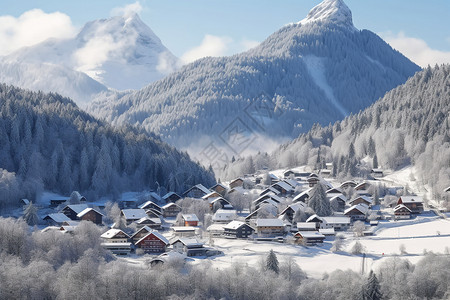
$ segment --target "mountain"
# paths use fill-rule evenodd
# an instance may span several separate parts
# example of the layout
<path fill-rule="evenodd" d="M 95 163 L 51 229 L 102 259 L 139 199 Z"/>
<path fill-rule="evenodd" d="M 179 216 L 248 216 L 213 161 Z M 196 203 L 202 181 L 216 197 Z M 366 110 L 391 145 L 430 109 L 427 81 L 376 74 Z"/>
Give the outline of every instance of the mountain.
<path fill-rule="evenodd" d="M 225 172 L 229 175 L 220 174 L 221 178 L 228 177 L 232 178 L 246 172 L 247 168 L 258 169 L 267 166 L 274 168 L 289 168 L 306 164 L 321 168 L 325 162 L 334 162 L 333 176 L 342 177 L 360 175 L 374 167 L 395 170 L 408 166 L 414 166 L 415 172 L 409 175 L 412 182 L 416 181 L 422 185 L 428 185 L 436 199 L 441 199 L 444 189 L 450 185 L 450 64 L 426 69 L 418 73 L 404 84 L 388 92 L 385 96 L 363 111 L 326 127 L 316 126 L 311 130 L 289 143 L 283 145 L 270 155 L 265 154 L 252 157 L 251 162 L 255 165 L 247 167 L 249 159 L 238 161 Z"/>
<path fill-rule="evenodd" d="M 351 12 L 342 0 L 326 0 L 314 8 L 303 21 L 285 26 L 270 36 L 256 48 L 230 57 L 204 58 L 185 66 L 180 70 L 138 91 L 95 100 L 87 108 L 90 112 L 115 124 L 140 124 L 146 129 L 160 135 L 169 143 L 190 150 L 194 155 L 208 145 L 225 147 L 234 155 L 240 155 L 247 149 L 267 151 L 273 140 L 277 142 L 295 137 L 311 128 L 314 123 L 328 124 L 367 107 L 389 90 L 403 83 L 420 68 L 391 47 L 375 34 L 366 30 L 357 30 L 353 25 Z"/>
<path fill-rule="evenodd" d="M 58 92 L 63 95 L 73 97 L 78 104 L 90 101 L 98 92 L 104 92 L 109 88 L 119 90 L 138 89 L 163 77 L 177 68 L 178 60 L 162 43 L 149 27 L 143 23 L 136 13 L 123 15 L 87 23 L 75 37 L 70 39 L 51 39 L 30 47 L 22 48 L 0 60 L 1 71 L 0 80 L 5 83 L 18 84 L 22 87 L 37 90 Z M 41 79 L 44 73 L 45 80 Z"/>
<path fill-rule="evenodd" d="M 201 183 L 210 186 L 215 182 L 213 174 L 191 161 L 188 155 L 178 151 L 153 135 L 131 127 L 114 128 L 82 111 L 69 99 L 56 94 L 47 94 L 40 92 L 32 92 L 0 83 L 0 209 L 5 203 L 6 192 L 11 190 L 14 181 L 19 188 L 17 194 L 6 199 L 17 202 L 18 197 L 28 197 L 34 199 L 35 194 L 44 189 L 68 195 L 74 189 L 86 194 L 92 200 L 100 196 L 112 195 L 116 196 L 123 191 L 137 191 L 147 189 L 161 189 L 162 194 L 166 190 L 181 192 L 191 185 Z"/>

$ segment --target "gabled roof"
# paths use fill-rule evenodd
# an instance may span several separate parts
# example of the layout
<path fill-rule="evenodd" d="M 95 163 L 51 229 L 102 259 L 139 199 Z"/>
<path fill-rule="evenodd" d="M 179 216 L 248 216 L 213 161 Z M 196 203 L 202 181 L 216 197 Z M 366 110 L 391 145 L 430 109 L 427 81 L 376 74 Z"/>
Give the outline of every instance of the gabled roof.
<path fill-rule="evenodd" d="M 269 173 L 269 177 L 274 180 L 279 180 L 279 178 L 275 175 L 271 173 Z"/>
<path fill-rule="evenodd" d="M 403 204 L 406 203 L 423 203 L 423 201 L 422 197 L 418 196 L 402 196 L 398 199 L 400 200 L 401 199 Z"/>
<path fill-rule="evenodd" d="M 446 188 L 445 187 L 444 192 L 450 192 L 450 186 Z"/>
<path fill-rule="evenodd" d="M 367 205 L 363 204 L 359 203 L 361 204 L 354 205 L 344 211 L 344 214 L 346 214 L 351 211 L 355 209 L 362 213 L 360 214 L 365 214 L 367 213 L 369 209 Z"/>
<path fill-rule="evenodd" d="M 102 216 L 104 216 L 103 214 L 96 210 L 92 208 L 87 208 L 85 209 L 79 213 L 77 215 L 78 218 L 80 218 L 86 214 L 92 211 L 93 211 L 98 214 Z"/>
<path fill-rule="evenodd" d="M 236 178 L 230 181 L 230 185 L 231 184 L 237 181 L 243 181 L 245 180 L 241 177 L 237 177 L 239 178 Z"/>
<path fill-rule="evenodd" d="M 150 192 L 150 194 L 149 192 L 150 196 L 157 200 L 157 201 L 161 201 L 161 199 L 162 199 L 160 195 L 154 192 Z"/>
<path fill-rule="evenodd" d="M 313 188 L 309 188 L 309 189 L 302 192 L 296 196 L 294 197 L 293 202 L 299 201 L 299 199 L 307 195 L 309 198 L 309 193 L 312 189 Z"/>
<path fill-rule="evenodd" d="M 312 215 L 305 221 L 308 222 L 320 222 L 320 223 L 324 222 L 324 219 L 316 214 Z"/>
<path fill-rule="evenodd" d="M 262 196 L 261 196 L 252 202 L 256 203 L 261 202 L 265 199 L 272 199 L 274 201 L 279 203 L 282 202 L 282 199 L 276 195 L 272 193 L 268 193 Z"/>
<path fill-rule="evenodd" d="M 340 199 L 345 202 L 349 201 L 348 200 L 346 196 L 342 194 L 334 196 L 331 198 L 330 197 L 330 201 L 333 201 L 335 199 Z"/>
<path fill-rule="evenodd" d="M 155 224 L 161 224 L 161 219 L 157 218 L 151 218 L 147 216 L 145 217 L 144 217 L 134 222 L 138 223 L 136 224 L 141 224 L 147 221 L 148 220 L 152 221 L 154 225 Z"/>
<path fill-rule="evenodd" d="M 187 247 L 193 247 L 191 246 L 198 247 L 202 247 L 203 245 L 203 243 L 198 241 L 197 239 L 193 238 L 184 238 L 178 237 L 173 240 L 172 240 L 170 244 L 173 244 L 179 241 L 180 242 Z"/>
<path fill-rule="evenodd" d="M 271 186 L 263 190 L 260 194 L 260 196 L 262 196 L 270 192 L 271 192 L 277 195 L 281 192 Z"/>
<path fill-rule="evenodd" d="M 166 200 L 173 195 L 175 195 L 179 198 L 180 198 L 182 197 L 177 194 L 178 193 L 173 192 L 169 192 L 163 196 L 162 199 L 165 200 Z"/>
<path fill-rule="evenodd" d="M 273 219 L 257 219 L 256 222 L 256 226 L 259 227 L 283 227 L 284 225 L 283 221 L 277 218 Z"/>
<path fill-rule="evenodd" d="M 87 208 L 88 208 L 88 205 L 86 204 L 71 204 L 73 205 L 68 205 L 62 209 L 65 210 L 67 208 L 71 209 L 73 211 L 78 214 Z"/>
<path fill-rule="evenodd" d="M 346 185 L 349 185 L 354 187 L 358 184 L 354 181 L 352 180 L 348 180 L 344 182 L 340 185 L 341 188 Z"/>
<path fill-rule="evenodd" d="M 321 217 L 328 225 L 337 224 L 343 224 L 347 225 L 351 223 L 351 221 L 349 217 L 341 216 L 343 217 Z"/>
<path fill-rule="evenodd" d="M 260 205 L 265 204 L 270 204 L 276 207 L 277 207 L 279 203 L 274 201 L 270 198 L 268 198 L 264 200 L 259 202 L 258 204 Z"/>
<path fill-rule="evenodd" d="M 288 209 L 292 209 L 294 212 L 294 213 L 298 211 L 300 209 L 304 209 L 306 206 L 307 205 L 302 202 L 298 202 L 294 203 L 285 208 L 280 214 L 281 215 L 285 214 Z"/>
<path fill-rule="evenodd" d="M 223 196 L 221 195 L 217 192 L 215 191 L 213 191 L 209 193 L 201 197 L 205 200 L 212 197 L 219 197 Z"/>
<path fill-rule="evenodd" d="M 234 220 L 227 224 L 228 225 L 223 226 L 224 229 L 228 229 L 235 230 L 241 227 L 242 226 L 246 225 L 249 226 L 244 222 Z M 250 225 L 249 227 L 251 228 Z"/>
<path fill-rule="evenodd" d="M 372 204 L 373 200 L 372 202 L 372 199 L 366 196 L 362 195 L 359 196 L 349 201 L 350 204 L 355 202 L 356 200 L 361 199 L 366 202 L 370 204 Z"/>
<path fill-rule="evenodd" d="M 401 209 L 405 209 L 409 211 L 410 213 L 411 211 L 408 207 L 403 204 L 400 204 L 394 207 L 394 212 L 395 212 Z"/>
<path fill-rule="evenodd" d="M 57 223 L 61 223 L 65 221 L 70 221 L 70 217 L 69 219 L 65 214 L 61 213 L 51 213 L 53 214 L 49 214 L 43 218 L 45 219 L 43 220 L 51 219 Z"/>
<path fill-rule="evenodd" d="M 201 184 L 198 184 L 190 188 L 182 194 L 186 194 L 189 193 L 192 189 L 196 188 L 200 190 L 205 194 L 207 194 L 211 192 L 210 190 L 205 187 Z"/>
<path fill-rule="evenodd" d="M 146 235 L 136 242 L 136 244 L 139 244 L 148 237 L 148 236 L 153 235 L 168 246 L 169 242 L 167 238 L 162 235 L 162 234 L 157 231 L 153 230 L 155 231 L 150 232 Z"/>
<path fill-rule="evenodd" d="M 236 216 L 236 210 L 230 210 L 218 209 L 215 213 L 212 218 L 213 221 L 218 221 L 229 220 L 235 216 Z"/>
<path fill-rule="evenodd" d="M 182 208 L 178 205 L 174 203 L 169 203 L 167 204 L 163 206 L 162 205 L 162 209 L 166 209 L 172 206 L 175 206 L 181 209 Z"/>
<path fill-rule="evenodd" d="M 226 190 L 228 188 L 226 186 L 221 183 L 217 183 L 211 187 L 210 190 L 211 190 L 217 187 L 218 186 L 219 186 Z"/>
<path fill-rule="evenodd" d="M 125 238 L 130 238 L 130 236 L 121 230 L 119 229 L 109 229 L 109 230 L 102 234 L 100 237 L 106 239 L 113 239 L 117 234 L 121 233 L 125 235 L 127 237 Z"/>
<path fill-rule="evenodd" d="M 287 183 L 283 181 L 279 181 L 279 182 L 273 184 L 272 187 L 277 186 L 278 186 L 287 191 L 288 191 L 288 192 L 293 190 L 292 186 Z"/>
<path fill-rule="evenodd" d="M 127 220 L 137 220 L 147 216 L 146 211 L 143 209 L 124 209 L 123 208 L 122 213 Z"/>
<path fill-rule="evenodd" d="M 218 201 L 223 201 L 229 204 L 230 204 L 230 202 L 224 198 L 220 196 L 221 197 L 218 197 L 212 198 L 208 200 L 208 203 L 213 204 Z"/>
<path fill-rule="evenodd" d="M 325 236 L 322 234 L 316 231 L 299 231 L 293 236 L 300 236 L 300 235 L 304 238 L 321 238 L 325 239 Z"/>
<path fill-rule="evenodd" d="M 146 226 L 144 226 L 138 230 L 132 235 L 131 236 L 132 239 L 138 234 L 142 231 L 145 231 L 149 233 L 153 231 L 154 230 L 149 227 L 145 225 Z"/>
<path fill-rule="evenodd" d="M 332 188 L 327 190 L 326 193 L 329 194 L 341 194 L 344 192 L 340 189 L 342 188 L 337 187 L 336 188 Z"/>
<path fill-rule="evenodd" d="M 138 208 L 143 209 L 144 209 L 149 206 L 153 204 L 155 206 L 160 209 L 162 208 L 159 205 L 152 201 L 146 201 L 146 202 L 138 206 Z"/>
<path fill-rule="evenodd" d="M 199 221 L 198 217 L 194 214 L 182 214 L 182 218 L 186 221 L 189 222 L 193 221 L 192 222 L 198 221 L 197 222 Z"/>
<path fill-rule="evenodd" d="M 299 185 L 301 184 L 297 181 L 292 179 L 287 178 L 289 179 L 284 179 L 283 181 L 290 185 L 293 189 L 294 188 Z"/>
<path fill-rule="evenodd" d="M 303 229 L 314 229 L 315 231 L 316 227 L 316 224 L 313 222 L 297 222 L 297 228 L 300 232 L 302 228 Z"/>

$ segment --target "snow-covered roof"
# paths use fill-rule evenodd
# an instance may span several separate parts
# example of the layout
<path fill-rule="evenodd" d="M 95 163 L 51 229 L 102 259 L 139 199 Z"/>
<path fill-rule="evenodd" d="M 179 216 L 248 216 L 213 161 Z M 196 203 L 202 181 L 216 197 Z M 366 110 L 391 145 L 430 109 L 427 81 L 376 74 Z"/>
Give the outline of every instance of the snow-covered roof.
<path fill-rule="evenodd" d="M 21 199 L 22 202 L 26 205 L 27 205 L 31 202 L 29 200 L 24 198 L 25 199 Z"/>
<path fill-rule="evenodd" d="M 445 187 L 444 192 L 450 192 L 450 186 L 446 188 Z"/>
<path fill-rule="evenodd" d="M 185 246 L 190 247 L 199 247 L 203 246 L 203 243 L 198 241 L 197 239 L 193 238 L 177 238 L 170 243 L 173 244 L 178 241 L 185 245 Z"/>
<path fill-rule="evenodd" d="M 395 212 L 403 208 L 409 211 L 410 213 L 411 211 L 411 210 L 403 204 L 400 204 L 394 207 L 394 212 Z"/>
<path fill-rule="evenodd" d="M 155 224 L 161 224 L 161 219 L 157 218 L 151 218 L 147 216 L 145 217 L 144 217 L 136 221 L 134 221 L 138 224 L 140 224 L 148 220 L 152 221 Z"/>
<path fill-rule="evenodd" d="M 221 195 L 215 191 L 213 191 L 209 193 L 203 196 L 202 195 L 202 199 L 205 199 L 203 200 L 213 197 L 221 197 Z"/>
<path fill-rule="evenodd" d="M 423 203 L 423 201 L 422 197 L 418 196 L 401 196 L 400 198 L 402 201 L 402 203 Z"/>
<path fill-rule="evenodd" d="M 274 201 L 279 203 L 282 202 L 282 199 L 278 196 L 270 192 L 266 194 L 262 196 L 261 196 L 252 202 L 257 203 L 263 201 L 265 199 L 272 199 Z"/>
<path fill-rule="evenodd" d="M 143 209 L 124 209 L 123 208 L 122 213 L 127 220 L 137 220 L 147 216 L 146 211 Z"/>
<path fill-rule="evenodd" d="M 342 194 L 343 192 L 340 188 L 336 187 L 338 188 L 332 188 L 327 190 L 326 193 L 328 194 L 332 193 L 333 194 Z"/>
<path fill-rule="evenodd" d="M 347 224 L 347 225 L 351 223 L 351 221 L 349 217 L 341 216 L 343 217 L 322 217 L 322 218 L 326 223 L 330 225 L 333 224 Z"/>
<path fill-rule="evenodd" d="M 76 213 L 78 214 L 87 208 L 88 208 L 88 205 L 86 204 L 70 204 L 72 205 L 67 205 L 63 210 L 66 208 L 70 208 L 72 210 Z"/>
<path fill-rule="evenodd" d="M 144 209 L 149 206 L 153 204 L 154 205 L 158 208 L 162 208 L 159 205 L 152 201 L 146 201 L 146 202 L 138 206 L 138 208 L 143 209 Z"/>
<path fill-rule="evenodd" d="M 110 239 L 114 238 L 117 234 L 121 233 L 125 235 L 128 239 L 129 237 L 130 236 L 121 230 L 119 229 L 109 229 L 109 230 L 102 234 L 100 237 L 106 239 Z"/>
<path fill-rule="evenodd" d="M 313 189 L 311 188 L 308 189 L 302 192 L 296 196 L 295 196 L 293 200 L 294 202 L 299 201 L 297 200 L 305 196 L 306 195 L 308 195 L 309 198 L 309 192 Z"/>
<path fill-rule="evenodd" d="M 139 244 L 148 237 L 148 236 L 153 235 L 159 239 L 160 240 L 167 245 L 169 244 L 169 242 L 167 238 L 162 235 L 162 234 L 155 230 L 153 231 L 152 231 L 147 234 L 135 243 L 138 244 Z"/>
<path fill-rule="evenodd" d="M 214 221 L 223 221 L 230 220 L 236 216 L 236 210 L 230 210 L 218 209 L 211 219 Z"/>
<path fill-rule="evenodd" d="M 217 187 L 218 186 L 219 186 L 226 190 L 228 188 L 226 186 L 221 183 L 217 183 L 211 187 L 210 190 L 211 190 Z"/>
<path fill-rule="evenodd" d="M 196 228 L 197 227 L 189 226 L 172 226 L 171 229 L 175 232 L 195 232 Z"/>
<path fill-rule="evenodd" d="M 124 248 L 124 247 L 128 248 L 128 247 L 132 248 L 131 247 L 132 244 L 128 242 L 123 242 L 119 243 L 111 242 L 110 243 L 106 242 L 107 243 L 101 243 L 101 246 L 104 247 L 112 247 L 114 248 L 119 247 Z"/>
<path fill-rule="evenodd" d="M 198 184 L 194 186 L 199 189 L 206 194 L 210 193 L 211 191 L 201 184 Z"/>
<path fill-rule="evenodd" d="M 335 231 L 333 227 L 331 228 L 324 228 L 319 229 L 319 233 L 323 235 L 334 235 L 335 233 Z"/>
<path fill-rule="evenodd" d="M 77 215 L 78 218 L 80 218 L 86 214 L 91 211 L 93 211 L 103 216 L 104 216 L 103 214 L 96 210 L 92 208 L 87 208 L 85 209 L 79 213 Z"/>
<path fill-rule="evenodd" d="M 302 228 L 303 229 L 314 229 L 315 231 L 316 227 L 316 224 L 313 222 L 297 222 L 297 228 L 300 232 Z"/>
<path fill-rule="evenodd" d="M 232 221 L 223 227 L 226 229 L 228 229 L 235 230 L 244 225 L 246 225 L 246 223 L 241 221 L 237 221 L 236 220 Z"/>
<path fill-rule="evenodd" d="M 271 192 L 277 195 L 281 192 L 271 186 L 263 190 L 260 194 L 260 196 L 262 196 L 270 192 Z"/>
<path fill-rule="evenodd" d="M 49 218 L 56 222 L 57 223 L 61 223 L 65 221 L 70 221 L 70 217 L 69 219 L 65 214 L 61 213 L 51 213 L 53 214 L 48 214 L 48 215 L 44 217 L 44 221 L 45 220 Z"/>
<path fill-rule="evenodd" d="M 297 181 L 292 179 L 287 178 L 289 179 L 284 179 L 283 181 L 290 185 L 293 189 L 294 188 L 299 185 L 301 184 Z"/>
<path fill-rule="evenodd" d="M 284 225 L 283 221 L 277 218 L 275 219 L 257 219 L 256 222 L 256 226 L 259 227 L 283 227 Z"/>
<path fill-rule="evenodd" d="M 287 183 L 283 181 L 280 181 L 272 185 L 272 187 L 274 186 L 278 186 L 287 191 L 288 191 L 288 192 L 293 190 L 292 186 Z"/>
<path fill-rule="evenodd" d="M 269 173 L 269 177 L 274 180 L 279 180 L 279 178 L 278 177 L 271 173 Z"/>
<path fill-rule="evenodd" d="M 321 238 L 325 239 L 325 236 L 322 234 L 316 231 L 299 231 L 294 235 L 300 235 L 304 238 Z"/>
<path fill-rule="evenodd" d="M 230 202 L 224 198 L 220 196 L 221 197 L 218 197 L 212 198 L 208 200 L 208 203 L 213 204 L 218 201 L 224 201 L 228 203 Z"/>
<path fill-rule="evenodd" d="M 348 180 L 348 181 L 343 182 L 340 187 L 342 187 L 346 185 L 356 186 L 357 184 L 356 182 L 352 180 Z"/>
<path fill-rule="evenodd" d="M 162 209 L 166 209 L 172 206 L 176 206 L 180 208 L 182 208 L 180 206 L 174 203 L 169 203 L 167 204 L 163 206 L 162 205 Z"/>
<path fill-rule="evenodd" d="M 280 214 L 281 215 L 285 213 L 288 209 L 292 209 L 294 212 L 294 213 L 298 211 L 300 209 L 304 209 L 306 206 L 306 204 L 302 202 L 298 202 L 294 203 L 285 208 Z"/>
<path fill-rule="evenodd" d="M 161 196 L 158 194 L 154 192 L 151 192 L 149 193 L 151 197 L 158 201 L 162 200 L 161 199 Z"/>
<path fill-rule="evenodd" d="M 357 200 L 361 199 L 370 204 L 372 204 L 373 200 L 372 202 L 372 199 L 364 195 L 361 195 L 359 196 L 354 199 L 350 200 L 349 204 L 350 203 L 352 203 L 356 201 Z"/>
<path fill-rule="evenodd" d="M 132 233 L 131 238 L 133 238 L 142 231 L 144 231 L 148 232 L 148 233 L 153 231 L 153 229 L 152 229 L 146 225 L 144 226 L 138 230 L 133 234 Z"/>
<path fill-rule="evenodd" d="M 360 203 L 361 204 L 354 205 L 344 211 L 344 214 L 346 214 L 354 209 L 358 210 L 359 211 L 363 214 L 365 214 L 367 213 L 369 209 L 367 205 Z"/>
<path fill-rule="evenodd" d="M 207 229 L 208 232 L 213 231 L 224 231 L 224 224 L 219 224 L 215 223 L 215 224 L 210 225 Z"/>
<path fill-rule="evenodd" d="M 338 194 L 340 195 L 332 196 L 334 197 L 330 198 L 330 201 L 333 201 L 335 199 L 340 199 L 344 201 L 345 202 L 349 201 L 348 200 L 346 196 L 342 194 Z"/>
<path fill-rule="evenodd" d="M 320 223 L 321 222 L 324 222 L 324 219 L 316 214 L 312 215 L 305 221 L 308 222 L 313 222 L 314 219 L 318 219 Z"/>
<path fill-rule="evenodd" d="M 175 195 L 179 198 L 181 198 L 177 193 L 173 192 L 169 192 L 163 196 L 162 199 L 166 200 L 173 195 Z"/>
<path fill-rule="evenodd" d="M 80 221 L 72 220 L 66 220 L 68 221 L 64 221 L 63 224 L 69 226 L 73 226 L 75 227 L 79 225 Z"/>
<path fill-rule="evenodd" d="M 193 222 L 197 221 L 197 222 L 199 221 L 198 217 L 194 214 L 182 214 L 182 218 L 186 221 L 188 222 L 192 221 Z"/>

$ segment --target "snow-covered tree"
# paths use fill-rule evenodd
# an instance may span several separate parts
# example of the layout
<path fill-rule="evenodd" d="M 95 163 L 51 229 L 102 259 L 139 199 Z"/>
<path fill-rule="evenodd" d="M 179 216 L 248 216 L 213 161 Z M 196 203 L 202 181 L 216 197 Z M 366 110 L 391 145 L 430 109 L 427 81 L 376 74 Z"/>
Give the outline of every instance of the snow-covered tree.
<path fill-rule="evenodd" d="M 36 207 L 31 200 L 30 202 L 25 208 L 23 217 L 26 223 L 29 225 L 33 226 L 38 224 L 39 220 L 38 211 Z"/>
<path fill-rule="evenodd" d="M 380 285 L 378 280 L 374 272 L 371 270 L 369 275 L 365 283 L 362 288 L 361 297 L 362 300 L 380 300 L 384 297 L 383 296 L 380 290 Z"/>
<path fill-rule="evenodd" d="M 318 216 L 328 216 L 332 214 L 330 203 L 327 198 L 326 196 L 326 192 L 325 187 L 322 183 L 318 182 L 311 191 L 310 195 L 308 199 L 308 206 L 312 208 Z"/>
<path fill-rule="evenodd" d="M 272 271 L 277 274 L 279 274 L 279 263 L 276 255 L 272 249 L 271 249 L 266 259 L 266 270 Z"/>

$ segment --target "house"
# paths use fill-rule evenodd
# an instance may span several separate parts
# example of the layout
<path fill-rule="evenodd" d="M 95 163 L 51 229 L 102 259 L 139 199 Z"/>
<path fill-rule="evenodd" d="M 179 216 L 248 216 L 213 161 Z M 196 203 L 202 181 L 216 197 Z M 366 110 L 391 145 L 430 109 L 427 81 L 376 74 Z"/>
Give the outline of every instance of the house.
<path fill-rule="evenodd" d="M 84 210 L 88 208 L 89 207 L 85 204 L 74 204 L 72 205 L 68 205 L 64 207 L 61 211 L 64 214 L 69 218 L 72 220 L 78 220 L 78 219 L 77 215 L 83 211 Z"/>
<path fill-rule="evenodd" d="M 319 233 L 325 236 L 334 236 L 335 234 L 335 229 L 333 228 L 322 228 L 324 229 L 319 229 Z"/>
<path fill-rule="evenodd" d="M 424 209 L 422 197 L 416 196 L 402 196 L 398 199 L 397 204 L 403 204 L 410 209 L 411 213 L 416 214 L 422 213 Z"/>
<path fill-rule="evenodd" d="M 152 229 L 160 229 L 161 227 L 161 219 L 159 218 L 151 218 L 147 216 L 135 221 L 135 224 L 136 222 L 138 228 L 140 228 L 144 226 L 147 226 Z"/>
<path fill-rule="evenodd" d="M 354 191 L 366 191 L 370 188 L 371 184 L 365 181 L 362 182 L 356 185 L 354 189 L 356 190 Z"/>
<path fill-rule="evenodd" d="M 161 265 L 165 263 L 177 261 L 176 262 L 186 261 L 186 256 L 182 254 L 172 250 L 167 252 L 166 252 L 159 255 L 151 260 L 150 263 L 151 266 Z"/>
<path fill-rule="evenodd" d="M 218 193 L 222 196 L 224 196 L 225 195 L 227 191 L 227 187 L 221 183 L 218 183 L 214 185 L 209 189 L 212 191 L 214 191 Z"/>
<path fill-rule="evenodd" d="M 283 235 L 285 230 L 285 228 L 282 220 L 281 220 L 277 218 L 275 219 L 257 219 L 256 222 L 256 230 L 258 234 L 258 236 L 272 236 Z"/>
<path fill-rule="evenodd" d="M 92 208 L 87 208 L 85 209 L 76 215 L 79 220 L 86 221 L 90 221 L 98 225 L 102 224 L 102 219 L 104 215 L 98 211 Z"/>
<path fill-rule="evenodd" d="M 349 204 L 350 206 L 360 204 L 364 204 L 370 207 L 372 204 L 372 199 L 366 196 L 360 195 L 355 198 L 349 201 Z"/>
<path fill-rule="evenodd" d="M 184 223 L 184 226 L 198 226 L 199 219 L 198 218 L 195 214 L 182 214 L 182 218 Z"/>
<path fill-rule="evenodd" d="M 316 229 L 318 230 L 320 228 L 325 228 L 326 226 L 324 219 L 316 214 L 315 214 L 311 216 L 305 221 L 308 223 L 312 223 L 316 225 Z"/>
<path fill-rule="evenodd" d="M 365 220 L 366 218 L 366 216 L 369 210 L 369 208 L 367 205 L 363 204 L 358 204 L 354 205 L 344 211 L 344 215 L 348 217 L 353 221 L 358 220 Z"/>
<path fill-rule="evenodd" d="M 329 199 L 330 203 L 331 204 L 336 203 L 335 205 L 335 209 L 336 207 L 338 212 L 339 211 L 343 212 L 345 209 L 346 204 L 347 200 L 347 199 L 344 195 L 340 194 L 342 195 L 337 195 Z M 333 208 L 333 205 L 332 206 Z"/>
<path fill-rule="evenodd" d="M 270 185 L 271 185 L 281 180 L 275 175 L 271 173 L 269 173 L 269 175 Z"/>
<path fill-rule="evenodd" d="M 294 189 L 298 186 L 302 185 L 297 181 L 296 180 L 287 178 L 288 179 L 285 179 L 282 181 L 288 184 Z"/>
<path fill-rule="evenodd" d="M 351 221 L 350 217 L 342 216 L 332 216 L 330 217 L 320 217 L 323 221 L 324 226 L 323 227 L 322 225 L 323 229 L 328 228 L 332 228 L 336 231 L 341 231 L 346 230 L 350 227 L 351 223 Z"/>
<path fill-rule="evenodd" d="M 291 176 L 295 176 L 295 172 L 292 170 L 287 170 L 283 172 L 283 173 L 284 178 L 290 178 Z"/>
<path fill-rule="evenodd" d="M 158 211 L 160 213 L 162 212 L 162 208 L 154 202 L 150 200 L 138 206 L 139 209 L 146 209 L 144 210 L 152 209 Z"/>
<path fill-rule="evenodd" d="M 216 223 L 209 226 L 206 231 L 211 235 L 214 236 L 221 236 L 224 232 L 224 228 L 225 224 L 220 224 Z"/>
<path fill-rule="evenodd" d="M 398 204 L 394 209 L 395 220 L 396 219 L 410 219 L 412 211 L 411 213 L 411 211 L 408 207 L 403 204 Z"/>
<path fill-rule="evenodd" d="M 185 191 L 182 196 L 185 197 L 196 198 L 200 198 L 209 193 L 212 192 L 201 184 L 198 184 L 194 186 Z"/>
<path fill-rule="evenodd" d="M 309 187 L 314 187 L 320 180 L 317 174 L 313 173 L 307 178 L 307 180 Z"/>
<path fill-rule="evenodd" d="M 322 244 L 325 239 L 324 235 L 316 231 L 298 231 L 294 236 L 295 239 L 298 244 L 304 244 L 302 245 L 312 246 L 318 244 Z"/>
<path fill-rule="evenodd" d="M 54 207 L 54 208 L 68 201 L 70 199 L 67 197 L 60 197 L 62 198 L 57 197 L 55 198 L 50 199 L 50 207 Z"/>
<path fill-rule="evenodd" d="M 331 188 L 326 191 L 327 196 L 332 197 L 336 195 L 340 195 L 344 193 L 343 192 L 342 189 L 338 188 Z"/>
<path fill-rule="evenodd" d="M 105 232 L 100 236 L 103 241 L 109 243 L 125 243 L 129 242 L 130 236 L 123 231 L 119 229 L 109 229 L 109 230 Z"/>
<path fill-rule="evenodd" d="M 210 209 L 213 210 L 218 206 L 221 208 L 219 209 L 232 209 L 233 207 L 228 200 L 227 200 L 222 197 L 217 197 L 215 198 L 209 199 L 209 201 Z"/>
<path fill-rule="evenodd" d="M 278 204 L 282 202 L 283 200 L 279 197 L 276 195 L 272 193 L 268 193 L 262 196 L 261 196 L 252 202 L 256 205 L 257 205 L 264 201 L 265 200 L 269 199 L 277 203 Z"/>
<path fill-rule="evenodd" d="M 352 180 L 348 180 L 348 181 L 343 182 L 340 187 L 342 190 L 346 190 L 350 188 L 355 188 L 357 184 L 356 183 L 356 182 Z"/>
<path fill-rule="evenodd" d="M 309 194 L 312 189 L 312 188 L 309 189 L 304 191 L 294 197 L 293 202 L 300 202 L 307 203 L 309 196 Z"/>
<path fill-rule="evenodd" d="M 166 251 L 166 247 L 169 245 L 169 241 L 162 234 L 157 231 L 152 231 L 143 237 L 135 243 L 136 247 L 141 249 L 146 253 L 161 253 Z"/>
<path fill-rule="evenodd" d="M 220 209 L 216 211 L 212 218 L 212 221 L 218 223 L 228 223 L 237 217 L 237 214 L 236 210 L 228 210 Z"/>
<path fill-rule="evenodd" d="M 135 244 L 141 239 L 148 234 L 153 231 L 153 229 L 147 226 L 143 226 L 132 235 L 131 236 L 131 240 L 133 244 Z"/>
<path fill-rule="evenodd" d="M 331 170 L 327 169 L 321 169 L 319 172 L 320 175 L 324 177 L 326 176 L 330 176 L 331 174 Z"/>
<path fill-rule="evenodd" d="M 283 181 L 279 181 L 271 186 L 273 188 L 279 191 L 281 195 L 284 195 L 292 193 L 295 190 L 289 184 Z"/>
<path fill-rule="evenodd" d="M 270 187 L 267 188 L 263 190 L 260 194 L 260 196 L 262 196 L 268 193 L 272 193 L 276 195 L 280 194 L 280 192 L 276 189 L 270 186 Z"/>
<path fill-rule="evenodd" d="M 208 200 L 212 198 L 215 198 L 222 197 L 222 195 L 215 191 L 213 191 L 207 194 L 202 197 L 203 200 Z"/>
<path fill-rule="evenodd" d="M 146 209 L 145 211 L 148 217 L 153 218 L 160 218 L 162 216 L 162 212 L 154 209 L 149 208 L 151 209 Z"/>
<path fill-rule="evenodd" d="M 229 183 L 229 186 L 230 188 L 243 187 L 244 179 L 239 177 L 240 178 L 237 178 L 233 180 Z"/>
<path fill-rule="evenodd" d="M 205 256 L 208 249 L 203 246 L 203 243 L 199 242 L 197 239 L 191 238 L 175 238 L 170 244 L 172 245 L 173 249 L 173 250 L 186 255 L 187 256 Z"/>
<path fill-rule="evenodd" d="M 380 178 L 384 176 L 383 171 L 382 169 L 372 169 L 371 172 L 371 176 L 374 178 Z"/>
<path fill-rule="evenodd" d="M 126 221 L 127 225 L 128 225 L 142 218 L 147 217 L 147 214 L 145 210 L 143 209 L 122 209 L 121 214 L 121 215 Z"/>
<path fill-rule="evenodd" d="M 70 220 L 65 214 L 61 213 L 51 213 L 53 214 L 49 214 L 42 219 L 50 226 L 62 226 L 63 222 L 66 221 L 70 221 Z"/>
<path fill-rule="evenodd" d="M 197 227 L 187 226 L 172 226 L 171 229 L 173 231 L 174 235 L 181 237 L 188 237 L 195 236 Z"/>
<path fill-rule="evenodd" d="M 25 207 L 30 204 L 30 201 L 28 199 L 22 198 L 24 199 L 20 199 L 20 204 L 24 207 Z"/>
<path fill-rule="evenodd" d="M 247 224 L 243 222 L 239 221 L 232 221 L 223 227 L 224 231 L 223 234 L 225 237 L 232 238 L 247 238 L 253 234 L 255 230 Z"/>
<path fill-rule="evenodd" d="M 181 211 L 181 207 L 178 205 L 174 203 L 169 203 L 163 206 L 162 205 L 163 216 L 166 217 L 176 217 Z"/>
<path fill-rule="evenodd" d="M 167 203 L 171 202 L 174 203 L 180 199 L 181 199 L 181 196 L 174 192 L 169 192 L 163 196 L 162 199 Z"/>
<path fill-rule="evenodd" d="M 296 231 L 296 232 L 301 231 L 317 231 L 316 224 L 317 223 L 311 222 L 298 222 L 296 225 L 297 230 Z"/>
<path fill-rule="evenodd" d="M 295 214 L 299 209 L 302 210 L 303 210 L 307 207 L 306 206 L 303 202 L 297 202 L 295 203 L 294 203 L 285 208 L 279 215 L 282 216 L 286 216 L 287 220 L 288 220 L 291 222 L 292 222 Z"/>

